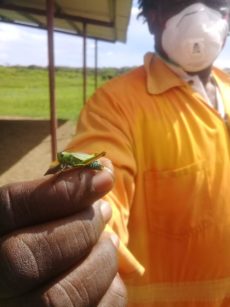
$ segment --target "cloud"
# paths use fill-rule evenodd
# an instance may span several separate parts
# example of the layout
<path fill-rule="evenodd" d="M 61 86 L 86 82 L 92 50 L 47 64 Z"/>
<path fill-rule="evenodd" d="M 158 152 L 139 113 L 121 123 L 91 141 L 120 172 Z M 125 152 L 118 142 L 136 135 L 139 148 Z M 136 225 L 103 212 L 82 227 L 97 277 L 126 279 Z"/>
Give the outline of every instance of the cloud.
<path fill-rule="evenodd" d="M 12 42 L 19 41 L 20 39 L 20 34 L 21 32 L 19 28 L 14 26 L 2 23 L 0 23 L 0 39 L 1 43 L 0 45 L 5 42 Z"/>

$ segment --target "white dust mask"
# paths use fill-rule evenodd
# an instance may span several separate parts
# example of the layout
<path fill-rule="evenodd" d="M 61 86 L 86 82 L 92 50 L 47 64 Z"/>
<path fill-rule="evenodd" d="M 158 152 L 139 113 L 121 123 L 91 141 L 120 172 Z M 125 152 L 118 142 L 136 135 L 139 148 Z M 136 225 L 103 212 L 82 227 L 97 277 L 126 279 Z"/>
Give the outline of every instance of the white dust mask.
<path fill-rule="evenodd" d="M 228 33 L 228 22 L 222 17 L 221 13 L 201 3 L 196 3 L 189 6 L 177 14 L 167 20 L 162 36 L 162 48 L 168 56 L 170 60 L 181 67 L 188 72 L 198 72 L 210 66 L 215 60 L 221 51 L 222 49 Z"/>

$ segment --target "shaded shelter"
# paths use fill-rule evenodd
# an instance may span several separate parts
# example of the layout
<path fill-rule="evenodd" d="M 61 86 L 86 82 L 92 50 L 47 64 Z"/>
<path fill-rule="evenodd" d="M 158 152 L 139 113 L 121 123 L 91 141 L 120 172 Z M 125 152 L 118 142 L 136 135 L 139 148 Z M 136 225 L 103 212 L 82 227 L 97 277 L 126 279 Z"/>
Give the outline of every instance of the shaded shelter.
<path fill-rule="evenodd" d="M 83 37 L 83 98 L 85 102 L 86 96 L 86 37 L 96 39 L 96 49 L 95 53 L 97 54 L 97 40 L 102 40 L 110 42 L 114 42 L 118 41 L 125 42 L 132 4 L 132 0 L 66 0 L 0 0 L 0 20 L 2 22 L 48 30 L 48 47 L 49 69 L 50 99 L 50 111 L 52 159 L 53 161 L 56 157 L 57 146 L 56 141 L 56 130 L 57 124 L 56 113 L 55 90 L 55 73 L 53 31 L 67 34 L 81 36 Z M 96 58 L 95 62 L 97 66 Z"/>

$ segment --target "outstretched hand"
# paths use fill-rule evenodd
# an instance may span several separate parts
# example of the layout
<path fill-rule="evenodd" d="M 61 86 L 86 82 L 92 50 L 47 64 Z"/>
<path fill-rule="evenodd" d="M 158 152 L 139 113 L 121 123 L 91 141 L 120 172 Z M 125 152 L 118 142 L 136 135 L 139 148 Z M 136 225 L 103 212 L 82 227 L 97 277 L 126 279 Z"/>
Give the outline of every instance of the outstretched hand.
<path fill-rule="evenodd" d="M 53 175 L 49 175 L 39 180 L 8 185 L 0 188 L 0 306 L 7 307 L 42 306 L 112 306 L 126 306 L 126 295 L 124 286 L 118 275 L 117 253 L 118 239 L 109 235 L 102 235 L 105 225 L 111 217 L 111 208 L 106 202 L 99 200 L 113 187 L 113 176 L 106 169 L 112 169 L 111 163 L 106 159 L 102 159 L 106 167 L 104 170 L 96 172 L 88 169 L 77 169 Z"/>

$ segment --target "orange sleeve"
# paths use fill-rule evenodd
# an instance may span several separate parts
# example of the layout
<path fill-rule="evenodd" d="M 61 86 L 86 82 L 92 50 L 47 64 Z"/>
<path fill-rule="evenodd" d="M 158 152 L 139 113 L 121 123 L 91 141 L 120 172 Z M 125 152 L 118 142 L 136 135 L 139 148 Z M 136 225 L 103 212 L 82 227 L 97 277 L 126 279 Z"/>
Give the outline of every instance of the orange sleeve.
<path fill-rule="evenodd" d="M 129 240 L 128 225 L 129 216 L 135 191 L 135 183 L 136 165 L 134 153 L 132 133 L 130 128 L 131 120 L 131 114 L 122 108 L 120 103 L 116 103 L 116 94 L 111 93 L 100 88 L 91 99 L 87 103 L 82 111 L 78 122 L 76 135 L 68 146 L 66 150 L 75 151 L 81 151 L 91 153 L 105 151 L 107 156 L 113 163 L 115 171 L 115 184 L 113 189 L 105 198 L 111 204 L 113 211 L 113 215 L 109 227 L 113 231 L 120 237 L 120 271 L 123 273 L 131 273 L 137 270 L 140 274 L 144 274 L 144 269 L 132 253 L 128 250 L 127 245 Z"/>

